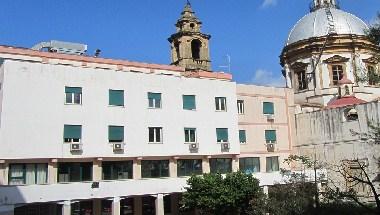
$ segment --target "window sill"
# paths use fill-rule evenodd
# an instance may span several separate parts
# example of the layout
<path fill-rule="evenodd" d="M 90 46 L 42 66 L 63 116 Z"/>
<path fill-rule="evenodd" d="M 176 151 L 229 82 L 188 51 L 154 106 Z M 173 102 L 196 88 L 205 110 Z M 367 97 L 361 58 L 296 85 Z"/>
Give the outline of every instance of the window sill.
<path fill-rule="evenodd" d="M 247 142 L 240 142 L 240 145 L 247 145 Z"/>
<path fill-rule="evenodd" d="M 238 115 L 241 115 L 239 116 L 244 115 L 245 115 L 245 113 L 238 113 Z"/>
<path fill-rule="evenodd" d="M 184 142 L 184 144 L 198 144 L 198 142 Z"/>
<path fill-rule="evenodd" d="M 148 144 L 163 144 L 163 142 L 148 142 Z"/>
<path fill-rule="evenodd" d="M 215 112 L 227 112 L 227 110 L 215 110 Z"/>
<path fill-rule="evenodd" d="M 125 106 L 123 105 L 108 105 L 108 107 L 112 107 L 111 108 L 113 107 L 118 108 L 125 108 Z"/>
<path fill-rule="evenodd" d="M 198 109 L 184 109 L 182 110 L 189 111 L 196 111 Z"/>
<path fill-rule="evenodd" d="M 64 103 L 64 105 L 70 105 L 68 106 L 74 105 L 81 106 L 83 104 L 81 103 L 77 104 L 79 103 Z"/>
<path fill-rule="evenodd" d="M 163 108 L 159 107 L 149 107 L 146 109 L 157 109 L 161 110 Z"/>

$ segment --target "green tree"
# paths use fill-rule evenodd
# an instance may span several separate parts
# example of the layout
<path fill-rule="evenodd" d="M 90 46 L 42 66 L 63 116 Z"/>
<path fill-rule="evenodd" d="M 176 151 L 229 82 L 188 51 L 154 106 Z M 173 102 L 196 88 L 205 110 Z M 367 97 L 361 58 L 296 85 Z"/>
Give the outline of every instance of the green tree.
<path fill-rule="evenodd" d="M 377 43 L 375 44 L 380 44 L 380 13 L 377 14 L 377 19 L 375 23 L 371 26 L 370 27 L 368 32 L 368 36 L 372 42 Z"/>
<path fill-rule="evenodd" d="M 181 210 L 198 210 L 200 214 L 209 215 L 219 214 L 228 215 L 240 215 L 238 214 L 260 215 L 264 213 L 265 203 L 265 195 L 259 185 L 259 181 L 251 175 L 245 174 L 241 172 L 234 172 L 226 175 L 225 177 L 220 174 L 205 174 L 202 176 L 193 176 L 187 180 L 188 187 L 185 187 L 186 191 L 183 195 Z"/>

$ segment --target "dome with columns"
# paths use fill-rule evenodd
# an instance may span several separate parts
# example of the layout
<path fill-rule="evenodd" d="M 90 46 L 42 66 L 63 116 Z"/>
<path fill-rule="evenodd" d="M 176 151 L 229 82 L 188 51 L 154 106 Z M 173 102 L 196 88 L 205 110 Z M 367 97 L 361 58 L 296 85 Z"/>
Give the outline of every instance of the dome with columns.
<path fill-rule="evenodd" d="M 303 40 L 308 39 L 314 37 L 319 37 L 326 36 L 330 33 L 340 34 L 365 35 L 365 32 L 369 27 L 359 18 L 354 15 L 338 9 L 339 7 L 335 0 L 314 0 L 311 9 L 311 13 L 308 14 L 301 18 L 293 28 L 290 33 L 287 40 L 287 45 Z"/>

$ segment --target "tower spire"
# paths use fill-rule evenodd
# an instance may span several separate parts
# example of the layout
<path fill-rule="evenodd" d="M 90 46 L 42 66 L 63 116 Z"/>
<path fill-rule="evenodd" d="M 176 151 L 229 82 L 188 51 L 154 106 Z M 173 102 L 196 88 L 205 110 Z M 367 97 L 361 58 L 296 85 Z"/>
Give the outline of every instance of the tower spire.
<path fill-rule="evenodd" d="M 338 4 L 337 0 L 313 0 L 310 10 L 313 11 L 317 10 L 321 8 L 339 8 L 339 4 Z"/>

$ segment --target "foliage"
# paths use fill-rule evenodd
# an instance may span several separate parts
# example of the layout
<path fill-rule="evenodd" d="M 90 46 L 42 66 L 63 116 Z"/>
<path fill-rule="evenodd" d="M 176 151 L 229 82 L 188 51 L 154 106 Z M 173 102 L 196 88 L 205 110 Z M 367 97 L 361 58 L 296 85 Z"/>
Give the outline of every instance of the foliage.
<path fill-rule="evenodd" d="M 368 32 L 368 36 L 371 41 L 377 44 L 380 44 L 380 13 L 377 14 L 377 19 L 376 23 L 371 26 L 370 27 L 369 31 Z"/>
<path fill-rule="evenodd" d="M 202 214 L 224 214 L 228 215 L 243 214 L 257 215 L 262 213 L 264 210 L 264 197 L 265 196 L 262 190 L 259 186 L 259 181 L 251 175 L 245 174 L 241 172 L 228 173 L 224 178 L 221 174 L 205 174 L 202 176 L 193 176 L 187 180 L 188 187 L 183 195 L 181 210 L 197 209 Z"/>

